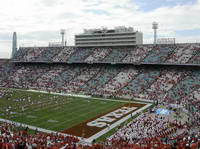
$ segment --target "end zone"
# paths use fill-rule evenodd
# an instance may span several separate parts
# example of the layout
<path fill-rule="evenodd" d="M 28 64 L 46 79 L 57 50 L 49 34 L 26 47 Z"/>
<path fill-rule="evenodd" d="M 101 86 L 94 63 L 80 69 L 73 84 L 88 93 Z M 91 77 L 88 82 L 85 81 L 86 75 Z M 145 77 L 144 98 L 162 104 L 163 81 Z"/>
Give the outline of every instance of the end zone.
<path fill-rule="evenodd" d="M 65 133 L 83 138 L 85 142 L 90 143 L 95 139 L 96 139 L 108 132 L 112 129 L 118 126 L 130 118 L 142 111 L 150 107 L 152 104 L 127 103 L 122 106 L 112 110 L 112 111 L 105 113 L 102 114 L 97 117 L 91 119 L 74 126 L 62 132 L 63 133 Z"/>

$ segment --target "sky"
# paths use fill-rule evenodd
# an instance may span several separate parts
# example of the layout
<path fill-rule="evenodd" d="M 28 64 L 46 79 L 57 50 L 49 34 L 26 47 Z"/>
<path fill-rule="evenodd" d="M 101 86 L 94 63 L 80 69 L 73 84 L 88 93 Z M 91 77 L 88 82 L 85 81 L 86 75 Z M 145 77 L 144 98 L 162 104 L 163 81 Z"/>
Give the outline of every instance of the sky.
<path fill-rule="evenodd" d="M 152 22 L 156 21 L 159 23 L 158 34 L 158 38 L 175 37 L 177 42 L 181 43 L 186 42 L 200 42 L 200 21 L 199 17 L 200 11 L 200 0 L 7 0 L 1 1 L 0 8 L 0 58 L 6 58 L 10 57 L 12 46 L 12 36 L 13 32 L 17 32 L 18 42 L 18 47 L 27 46 L 48 46 L 48 42 L 58 42 L 61 40 L 60 33 L 60 29 L 66 29 L 66 39 L 68 45 L 74 45 L 74 35 L 83 32 L 83 29 L 100 28 L 102 27 L 113 28 L 117 26 L 121 26 L 132 27 L 136 30 L 143 32 L 144 40 L 145 44 L 153 43 L 153 37 Z"/>

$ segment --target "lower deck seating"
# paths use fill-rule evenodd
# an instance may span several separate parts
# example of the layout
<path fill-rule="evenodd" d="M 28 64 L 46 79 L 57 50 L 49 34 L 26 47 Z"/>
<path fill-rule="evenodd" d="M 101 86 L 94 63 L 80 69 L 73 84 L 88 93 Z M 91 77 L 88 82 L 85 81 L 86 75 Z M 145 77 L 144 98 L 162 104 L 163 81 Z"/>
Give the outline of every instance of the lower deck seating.
<path fill-rule="evenodd" d="M 184 106 L 187 110 L 191 111 L 193 115 L 199 115 L 200 111 L 200 70 L 195 67 L 188 68 L 187 66 L 183 67 L 173 66 L 165 68 L 166 67 L 120 65 L 96 64 L 92 65 L 84 64 L 33 64 L 11 64 L 7 63 L 7 65 L 3 64 L 0 64 L 1 75 L 0 82 L 0 87 L 12 88 L 10 87 L 19 88 L 34 88 L 34 89 L 68 93 L 79 93 L 100 96 L 128 97 L 129 99 L 133 99 L 137 97 L 141 97 L 145 99 L 154 100 L 159 100 L 159 102 L 172 103 L 177 103 Z M 169 127 L 169 121 L 153 116 L 142 115 L 137 122 L 133 121 L 123 128 L 112 137 L 108 139 L 108 146 L 96 144 L 90 149 L 100 149 L 104 148 L 113 149 L 119 147 L 136 147 L 139 143 L 148 146 L 155 146 L 159 145 L 164 147 L 169 147 L 173 146 L 173 141 L 177 141 L 179 138 L 183 139 L 183 138 L 191 135 L 184 131 L 177 131 L 178 127 L 172 122 L 170 125 L 176 126 L 176 127 Z M 197 138 L 192 136 L 195 142 L 190 142 L 189 140 L 185 139 L 178 142 L 178 146 L 187 146 L 185 142 L 189 142 L 190 146 L 199 146 L 200 133 L 197 133 Z M 5 138 L 0 133 L 0 145 L 2 147 L 2 142 Z M 161 138 L 166 137 L 169 136 L 168 143 L 162 141 Z M 75 139 L 71 142 L 74 146 Z M 140 125 L 145 127 L 137 127 Z M 5 92 L 1 94 L 4 96 Z M 159 140 L 154 138 L 160 138 Z"/>
<path fill-rule="evenodd" d="M 4 68 L 0 75 L 5 74 L 7 75 L 1 77 L 0 82 L 1 86 L 7 87 L 24 88 L 32 88 L 46 90 L 61 91 L 69 93 L 78 92 L 85 94 L 106 96 L 125 97 L 131 98 L 138 97 L 147 99 L 151 100 L 172 101 L 176 102 L 180 100 L 189 95 L 200 88 L 200 73 L 199 69 L 194 68 L 186 69 L 178 68 L 174 67 L 165 69 L 162 67 L 137 67 L 120 65 L 116 66 L 110 65 L 87 65 L 53 64 L 20 64 L 16 65 L 12 65 L 12 69 L 8 71 Z M 2 72 L 6 71 L 6 73 Z"/>

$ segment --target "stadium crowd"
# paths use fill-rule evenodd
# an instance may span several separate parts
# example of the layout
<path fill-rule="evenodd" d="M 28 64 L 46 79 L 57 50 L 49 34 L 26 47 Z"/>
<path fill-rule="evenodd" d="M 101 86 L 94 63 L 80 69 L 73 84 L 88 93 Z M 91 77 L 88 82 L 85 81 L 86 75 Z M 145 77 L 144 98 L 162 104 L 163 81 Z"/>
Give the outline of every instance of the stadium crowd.
<path fill-rule="evenodd" d="M 0 90 L 0 98 L 1 98 L 8 95 L 12 94 L 13 92 L 9 90 Z"/>
<path fill-rule="evenodd" d="M 20 48 L 14 57 L 13 61 L 18 62 L 67 62 L 71 63 L 78 62 L 87 62 L 94 63 L 92 62 L 109 63 L 166 63 L 189 64 L 187 63 L 195 64 L 199 64 L 199 59 L 196 58 L 199 56 L 199 44 L 177 44 L 175 45 L 157 45 L 156 47 L 152 45 L 147 45 L 134 48 L 124 47 L 118 47 L 96 48 L 87 48 L 65 47 L 39 47 L 29 48 L 31 47 L 24 48 Z M 197 60 L 195 61 L 193 59 Z"/>
<path fill-rule="evenodd" d="M 128 66 L 102 66 L 84 65 L 80 66 L 56 64 L 54 65 L 40 64 L 39 66 L 34 64 L 27 64 L 25 65 L 21 64 L 17 65 L 10 70 L 8 75 L 3 76 L 0 80 L 0 86 L 8 88 L 27 88 L 31 89 L 51 91 L 55 92 L 74 93 L 82 93 L 90 95 L 103 96 L 107 97 L 134 98 L 142 98 L 150 100 L 156 100 L 168 102 L 173 103 L 178 103 L 182 100 L 189 101 L 187 105 L 190 103 L 195 103 L 194 106 L 199 110 L 199 101 L 200 77 L 198 69 L 166 68 L 168 69 L 158 68 L 153 68 L 149 67 L 145 68 L 141 68 Z"/>
<path fill-rule="evenodd" d="M 200 64 L 200 46 L 197 44 L 177 44 L 179 45 L 155 46 L 150 45 L 141 47 L 136 47 L 134 50 L 130 48 L 89 48 L 61 47 L 57 48 L 53 47 L 43 48 L 44 47 L 26 48 L 21 48 L 16 54 L 13 61 L 22 63 L 10 64 L 12 63 L 0 63 L 0 87 L 11 88 L 24 88 L 40 90 L 45 90 L 49 92 L 80 93 L 97 96 L 125 98 L 129 99 L 140 98 L 151 100 L 158 103 L 163 102 L 169 104 L 179 105 L 187 109 L 192 116 L 188 120 L 200 126 L 200 70 L 189 66 L 181 67 L 174 66 L 168 67 L 162 67 L 119 65 L 113 65 L 113 63 L 135 63 L 139 64 L 159 63 L 186 64 Z M 55 134 L 48 134 L 37 132 L 33 135 L 27 133 L 27 129 L 22 131 L 17 128 L 14 124 L 0 123 L 0 149 L 37 148 L 53 148 L 80 149 L 84 148 L 95 149 L 148 149 L 152 148 L 159 149 L 196 149 L 200 148 L 200 134 L 199 129 L 195 132 L 192 131 L 191 123 L 184 123 L 169 119 L 163 116 L 154 115 L 149 111 L 138 117 L 133 121 L 121 128 L 103 144 L 94 144 L 91 146 L 83 146 L 78 144 L 78 139 L 74 137 Z M 98 63 L 109 63 L 112 65 L 84 64 L 70 64 L 75 62 Z M 7 91 L 0 90 L 0 98 L 7 95 Z M 56 62 L 68 62 L 69 64 L 59 64 Z M 36 103 L 28 102 L 27 105 L 32 104 L 38 104 Z M 47 62 L 46 64 L 42 63 L 38 64 L 37 62 Z M 35 62 L 33 63 L 23 63 L 25 62 Z M 52 62 L 57 64 L 48 64 Z"/>
<path fill-rule="evenodd" d="M 71 136 L 66 136 L 59 134 L 48 134 L 36 131 L 35 130 L 35 134 L 31 134 L 27 132 L 29 132 L 29 128 L 28 127 L 23 129 L 17 126 L 13 123 L 14 124 L 4 123 L 0 123 L 0 149 L 39 149 L 50 148 L 54 149 L 65 148 L 72 149 L 76 148 L 76 144 L 79 140 L 78 138 Z"/>
<path fill-rule="evenodd" d="M 183 149 L 187 148 L 192 149 L 197 149 L 200 145 L 200 133 L 199 128 L 200 122 L 193 119 L 194 120 L 188 121 L 186 118 L 185 120 L 181 119 L 177 119 L 176 117 L 172 117 L 168 115 L 159 114 L 155 113 L 156 109 L 160 106 L 158 106 L 140 115 L 132 121 L 128 123 L 128 124 L 124 126 L 119 128 L 117 132 L 115 134 L 108 138 L 108 142 L 114 149 L 114 147 L 125 148 L 143 148 L 147 149 L 152 148 L 164 149 L 162 148 L 169 149 L 174 148 L 179 149 Z M 194 128 L 197 128 L 197 130 L 193 131 Z M 175 111 L 175 115 L 178 114 Z M 170 105 L 165 104 L 168 106 Z"/>

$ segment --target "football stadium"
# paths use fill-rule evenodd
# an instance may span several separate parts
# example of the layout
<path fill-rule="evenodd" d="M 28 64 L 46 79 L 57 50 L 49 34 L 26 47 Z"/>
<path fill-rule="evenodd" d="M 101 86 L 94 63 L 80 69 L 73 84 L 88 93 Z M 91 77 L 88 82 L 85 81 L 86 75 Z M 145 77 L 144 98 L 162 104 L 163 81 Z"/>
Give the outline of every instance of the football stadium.
<path fill-rule="evenodd" d="M 11 59 L 1 59 L 0 66 L 0 144 L 1 149 L 8 148 L 36 148 L 97 149 L 155 149 L 188 148 L 195 149 L 199 148 L 200 142 L 200 72 L 199 68 L 200 58 L 200 44 L 196 43 L 186 43 L 182 44 L 176 43 L 171 39 L 162 40 L 162 43 L 147 44 L 149 45 L 142 44 L 142 33 L 136 32 L 130 28 L 117 28 L 113 30 L 99 29 L 86 30 L 83 34 L 75 36 L 76 46 L 66 46 L 63 41 L 59 45 L 51 44 L 47 47 L 24 47 L 16 48 L 16 33 L 13 34 L 13 55 Z M 153 28 L 156 25 L 154 21 Z"/>
<path fill-rule="evenodd" d="M 178 5 L 169 0 L 162 5 L 170 3 L 177 6 L 164 6 L 149 10 L 151 6 L 143 11 L 128 1 L 120 0 L 118 5 L 112 5 L 113 1 L 100 7 L 102 2 L 98 0 L 94 2 L 77 0 L 68 3 L 60 1 L 56 2 L 38 1 L 38 5 L 32 1 L 19 4 L 8 0 L 7 4 L 11 10 L 15 5 L 19 7 L 16 12 L 7 10 L 0 6 L 0 42 L 5 42 L 7 47 L 10 42 L 6 31 L 13 32 L 11 58 L 0 58 L 0 149 L 200 149 L 200 44 L 191 38 L 193 42 L 177 42 L 181 36 L 174 36 L 172 29 L 176 28 L 185 35 L 190 30 L 189 26 L 194 24 L 195 28 L 191 33 L 199 36 L 199 22 L 195 23 L 193 15 L 181 14 L 187 11 L 199 12 L 200 8 L 193 4 L 193 0 L 187 7 L 179 1 Z M 52 32 L 56 23 L 60 25 L 67 24 L 73 33 L 74 45 L 68 44 L 68 33 L 64 28 L 60 30 L 61 39 L 57 43 Z M 164 15 L 163 25 L 166 29 L 166 36 L 158 36 L 158 22 L 154 22 L 149 26 L 148 21 L 155 18 L 159 21 L 163 19 L 155 17 L 153 13 Z M 37 45 L 33 46 L 17 46 L 21 41 L 30 42 L 32 38 L 46 44 L 46 46 Z M 132 27 L 127 27 L 133 17 L 135 27 L 143 25 L 144 31 L 140 31 Z M 178 18 L 186 19 L 173 21 L 173 17 L 178 14 Z M 1 22 L 9 20 L 5 27 L 1 26 Z M 4 20 L 2 19 L 9 11 L 9 17 Z M 81 30 L 73 31 L 85 27 L 82 33 L 77 33 Z M 49 24 L 45 31 L 44 27 L 45 23 Z M 69 12 L 73 4 L 73 13 Z M 109 27 L 100 27 L 105 23 Z M 160 31 L 165 35 L 165 28 Z M 20 33 L 16 34 L 16 27 Z M 199 0 L 195 4 L 200 5 Z M 152 0 L 152 6 L 156 4 Z M 68 24 L 62 20 L 68 20 Z M 178 28 L 176 22 L 180 22 Z M 122 22 L 126 26 L 120 26 Z M 41 34 L 43 28 L 45 34 Z M 47 45 L 47 39 L 51 39 Z M 154 40 L 147 43 L 146 40 Z M 44 8 L 41 3 L 46 4 Z M 81 24 L 79 16 L 83 22 Z M 120 22 L 115 22 L 119 18 Z"/>

